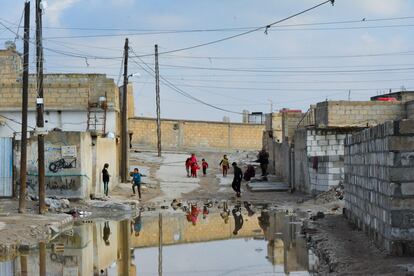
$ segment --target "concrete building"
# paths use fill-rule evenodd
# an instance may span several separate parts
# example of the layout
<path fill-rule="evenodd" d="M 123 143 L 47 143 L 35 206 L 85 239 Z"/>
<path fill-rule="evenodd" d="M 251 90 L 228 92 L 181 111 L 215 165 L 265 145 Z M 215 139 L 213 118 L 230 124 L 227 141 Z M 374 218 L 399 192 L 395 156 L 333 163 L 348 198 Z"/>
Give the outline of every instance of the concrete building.
<path fill-rule="evenodd" d="M 119 168 L 115 168 L 120 151 L 119 139 L 120 129 L 120 90 L 116 85 L 114 81 L 101 74 L 44 74 L 44 111 L 45 128 L 46 132 L 58 131 L 50 136 L 55 142 L 57 137 L 69 138 L 75 135 L 71 132 L 88 132 L 87 137 L 81 139 L 89 139 L 95 146 L 102 142 L 104 137 L 114 145 L 109 147 L 116 149 L 108 155 L 106 161 L 113 166 L 113 186 L 118 180 Z M 0 157 L 0 196 L 12 196 L 17 188 L 12 186 L 18 182 L 18 155 L 13 154 L 13 143 L 15 149 L 19 149 L 21 125 L 22 86 L 21 79 L 22 61 L 21 56 L 11 45 L 7 50 L 0 50 L 0 142 L 2 146 Z M 33 140 L 34 131 L 36 124 L 36 75 L 29 75 L 28 137 Z M 89 179 L 88 184 L 79 195 L 88 196 L 87 191 L 96 192 L 93 188 L 100 180 L 89 174 L 85 175 Z M 86 164 L 102 166 L 94 161 L 102 159 L 99 156 L 93 160 L 92 155 L 78 156 L 76 164 Z M 61 146 L 66 145 L 77 147 L 79 155 L 86 151 L 82 143 L 69 143 L 60 139 Z M 129 117 L 133 117 L 134 106 L 131 86 L 128 90 L 129 102 L 128 111 Z M 34 158 L 34 152 L 29 151 L 28 158 L 29 164 Z M 5 164 L 10 164 L 13 159 L 14 168 Z M 89 151 L 93 152 L 93 146 L 89 145 Z M 102 155 L 102 149 L 96 153 Z M 29 148 L 37 148 L 33 144 Z M 80 134 L 75 134 L 79 139 Z M 80 158 L 88 158 L 81 161 Z M 63 181 L 58 185 L 64 185 Z M 54 162 L 52 159 L 47 162 Z"/>
<path fill-rule="evenodd" d="M 294 153 L 295 157 L 294 172 L 294 188 L 309 193 L 316 194 L 327 190 L 331 187 L 344 182 L 344 139 L 356 132 L 385 122 L 391 120 L 397 120 L 405 117 L 405 103 L 401 101 L 373 101 L 327 101 L 319 103 L 311 110 L 308 112 L 306 122 L 299 125 L 294 138 Z"/>

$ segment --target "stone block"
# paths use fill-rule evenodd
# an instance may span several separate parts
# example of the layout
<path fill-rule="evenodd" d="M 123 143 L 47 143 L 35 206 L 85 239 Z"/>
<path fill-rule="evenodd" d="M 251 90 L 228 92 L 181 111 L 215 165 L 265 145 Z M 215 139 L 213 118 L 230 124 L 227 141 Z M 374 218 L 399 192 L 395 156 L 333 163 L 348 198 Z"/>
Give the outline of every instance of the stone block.
<path fill-rule="evenodd" d="M 411 182 L 407 183 L 401 183 L 401 192 L 402 196 L 414 196 L 414 182 Z M 414 206 L 413 207 L 414 209 Z M 414 225 L 413 226 L 414 228 Z"/>
<path fill-rule="evenodd" d="M 398 168 L 389 168 L 389 181 L 394 182 L 414 182 L 414 169 L 401 168 L 397 167 Z"/>
<path fill-rule="evenodd" d="M 412 151 L 414 148 L 414 135 L 413 137 L 405 136 L 390 136 L 392 137 L 388 137 L 387 146 L 390 151 Z"/>
<path fill-rule="evenodd" d="M 410 134 L 414 135 L 414 120 L 402 120 L 397 122 L 398 124 L 398 133 L 401 134 Z"/>

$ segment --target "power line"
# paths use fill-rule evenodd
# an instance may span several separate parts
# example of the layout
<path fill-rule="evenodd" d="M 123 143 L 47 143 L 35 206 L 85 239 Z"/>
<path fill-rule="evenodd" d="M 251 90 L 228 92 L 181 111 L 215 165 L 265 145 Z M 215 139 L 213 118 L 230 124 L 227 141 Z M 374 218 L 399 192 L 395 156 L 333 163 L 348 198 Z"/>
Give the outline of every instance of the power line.
<path fill-rule="evenodd" d="M 120 36 L 149 35 L 173 34 L 186 33 L 213 32 L 230 32 L 252 30 L 258 28 L 258 26 L 250 26 L 225 28 L 185 29 L 148 29 L 126 28 L 108 28 L 86 27 L 60 27 L 48 26 L 43 29 L 58 30 L 68 30 L 91 31 L 120 31 L 133 32 L 131 33 L 103 34 L 68 36 L 48 37 L 44 39 L 80 38 L 92 38 L 97 37 Z M 336 21 L 290 24 L 280 25 L 273 28 L 284 28 L 307 26 L 332 25 L 343 24 L 353 24 L 357 23 L 366 24 L 370 22 L 374 22 L 391 21 L 413 19 L 413 16 L 407 16 L 403 17 L 378 18 L 372 19 L 360 19 Z M 414 26 L 410 24 L 406 24 L 404 25 L 396 25 L 374 26 L 366 26 L 367 28 L 386 27 L 395 27 Z M 0 19 L 11 24 L 14 24 L 9 21 L 4 19 Z M 270 29 L 267 31 L 273 31 L 276 29 Z M 308 29 L 299 29 L 302 30 L 310 30 Z M 355 28 L 354 26 L 349 28 Z"/>
<path fill-rule="evenodd" d="M 158 53 L 161 54 L 165 54 L 177 52 L 185 51 L 210 45 L 215 44 L 222 42 L 249 34 L 255 32 L 262 30 L 264 30 L 267 34 L 267 30 L 273 26 L 303 14 L 315 9 L 328 3 L 332 3 L 332 5 L 334 4 L 334 0 L 328 0 L 321 3 L 304 10 L 287 17 L 269 24 L 264 26 L 259 27 L 237 34 L 229 36 L 219 39 L 208 42 L 203 43 L 186 47 L 162 52 Z M 139 57 L 151 56 L 154 54 L 147 54 L 145 55 L 136 56 Z"/>
<path fill-rule="evenodd" d="M 386 72 L 414 70 L 414 67 L 398 68 L 369 69 L 342 70 L 277 70 L 257 68 L 235 68 L 213 67 L 190 66 L 184 65 L 180 65 L 162 64 L 163 67 L 178 68 L 185 69 L 198 70 L 221 71 L 240 72 L 244 72 L 261 73 L 259 72 L 268 73 L 281 73 L 310 74 L 314 73 L 321 74 L 327 74 L 348 73 L 352 73 L 375 72 Z"/>
<path fill-rule="evenodd" d="M 160 82 L 174 91 L 188 98 L 205 105 L 215 109 L 218 110 L 230 113 L 242 115 L 243 113 L 226 109 L 211 104 L 197 98 L 193 96 L 181 89 L 176 86 L 162 76 L 160 76 Z M 146 67 L 149 68 L 150 71 L 133 59 L 131 59 L 132 61 L 145 71 L 150 74 L 153 75 L 154 71 L 151 67 L 144 62 L 140 57 L 136 55 L 132 48 L 131 47 L 131 51 L 134 53 L 134 57 L 138 58 L 141 62 L 143 62 Z"/>
<path fill-rule="evenodd" d="M 200 85 L 182 84 L 176 84 L 176 86 L 181 87 L 205 88 L 215 89 L 232 90 L 247 90 L 252 92 L 257 91 L 269 91 L 273 92 L 280 91 L 332 91 L 346 91 L 350 90 L 355 91 L 371 91 L 386 90 L 390 89 L 394 90 L 395 89 L 400 89 L 398 88 L 393 87 L 383 88 L 310 88 L 306 87 L 300 88 L 274 88 L 252 87 L 237 87 L 215 86 Z M 405 88 L 409 90 L 411 88 Z"/>
<path fill-rule="evenodd" d="M 320 80 L 302 81 L 304 80 L 290 81 L 283 81 L 285 80 L 277 81 L 269 81 L 257 80 L 259 81 L 251 80 L 239 80 L 217 79 L 218 78 L 212 79 L 198 79 L 184 78 L 186 77 L 180 78 L 177 77 L 173 78 L 169 77 L 170 80 L 182 80 L 194 82 L 209 83 L 250 83 L 273 84 L 311 84 L 334 83 L 367 83 L 376 82 L 374 83 L 381 82 L 399 82 L 414 81 L 414 79 L 406 78 L 408 79 L 384 79 L 362 80 Z"/>

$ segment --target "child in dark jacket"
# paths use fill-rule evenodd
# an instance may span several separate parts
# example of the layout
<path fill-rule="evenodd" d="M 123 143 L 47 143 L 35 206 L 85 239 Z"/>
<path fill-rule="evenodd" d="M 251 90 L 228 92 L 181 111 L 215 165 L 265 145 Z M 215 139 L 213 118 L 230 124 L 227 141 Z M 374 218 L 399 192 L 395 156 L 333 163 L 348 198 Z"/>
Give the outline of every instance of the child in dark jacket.
<path fill-rule="evenodd" d="M 206 176 L 208 165 L 208 164 L 205 159 L 202 159 L 202 164 L 203 176 Z"/>
<path fill-rule="evenodd" d="M 131 173 L 132 181 L 132 186 L 134 196 L 135 194 L 135 187 L 137 187 L 139 199 L 141 199 L 141 177 L 146 176 L 140 173 L 138 168 L 135 168 L 133 172 Z"/>

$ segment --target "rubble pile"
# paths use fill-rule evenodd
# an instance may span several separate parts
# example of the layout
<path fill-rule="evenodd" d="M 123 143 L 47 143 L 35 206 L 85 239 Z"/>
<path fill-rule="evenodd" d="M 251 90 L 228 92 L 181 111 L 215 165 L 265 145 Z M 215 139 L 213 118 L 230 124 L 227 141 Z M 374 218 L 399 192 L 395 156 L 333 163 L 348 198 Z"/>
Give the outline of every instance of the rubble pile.
<path fill-rule="evenodd" d="M 342 184 L 339 184 L 339 185 L 331 187 L 328 191 L 318 194 L 315 199 L 315 203 L 319 204 L 323 204 L 336 201 L 339 200 L 343 200 L 344 196 L 344 188 Z"/>

